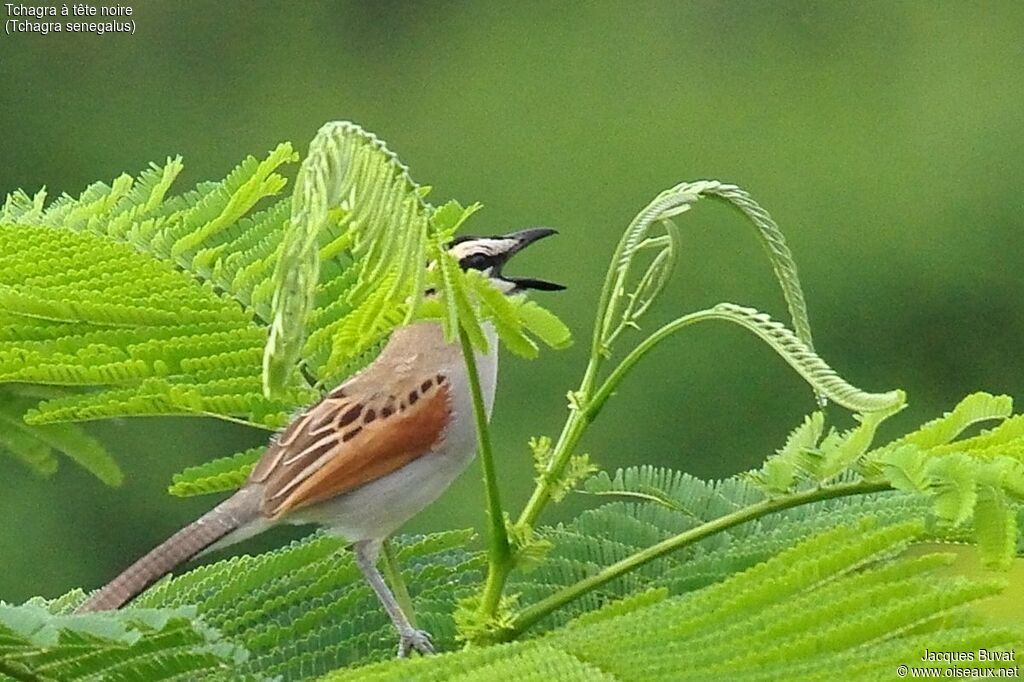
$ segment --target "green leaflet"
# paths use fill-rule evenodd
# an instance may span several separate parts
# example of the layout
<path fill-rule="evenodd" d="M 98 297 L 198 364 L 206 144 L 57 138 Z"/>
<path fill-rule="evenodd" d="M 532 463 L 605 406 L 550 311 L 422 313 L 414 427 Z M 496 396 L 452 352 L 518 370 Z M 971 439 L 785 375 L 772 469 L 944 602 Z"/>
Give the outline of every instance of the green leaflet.
<path fill-rule="evenodd" d="M 918 429 L 895 441 L 893 445 L 909 444 L 926 449 L 948 444 L 967 428 L 976 423 L 994 420 L 1003 420 L 1012 414 L 1012 399 L 1008 396 L 996 396 L 983 392 L 978 392 L 966 397 L 950 412 L 923 425 Z"/>
<path fill-rule="evenodd" d="M 334 122 L 324 125 L 311 142 L 309 152 L 300 169 L 292 199 L 291 211 L 274 272 L 273 314 L 263 364 L 264 393 L 270 397 L 288 385 L 305 343 L 307 318 L 312 308 L 320 272 L 319 242 L 329 220 L 329 210 L 340 206 L 345 209 L 344 220 L 355 255 L 362 255 L 360 276 L 351 295 L 358 298 L 387 278 L 390 283 L 380 301 L 378 312 L 403 303 L 409 295 L 421 295 L 410 284 L 422 283 L 422 276 L 412 275 L 423 268 L 428 210 L 407 170 L 380 140 L 350 122 Z M 374 324 L 366 324 L 370 331 L 359 348 L 373 341 Z"/>
<path fill-rule="evenodd" d="M 880 453 L 874 459 L 874 465 L 880 467 L 886 479 L 895 489 L 912 493 L 922 493 L 927 490 L 929 483 L 925 468 L 926 463 L 921 451 L 913 446 L 899 446 Z"/>
<path fill-rule="evenodd" d="M 749 477 L 774 495 L 791 491 L 799 480 L 810 480 L 820 484 L 827 482 L 848 471 L 850 467 L 860 460 L 872 443 L 876 430 L 883 421 L 904 408 L 902 398 L 889 408 L 854 416 L 859 423 L 856 428 L 840 433 L 832 429 L 824 433 L 824 414 L 818 411 L 806 418 L 803 424 L 791 433 L 784 447 L 766 460 L 760 471 L 748 473 Z"/>
<path fill-rule="evenodd" d="M 30 469 L 41 476 L 47 477 L 57 472 L 58 466 L 58 461 L 51 447 L 45 443 L 20 429 L 9 428 L 10 419 L 17 419 L 19 415 L 6 415 L 0 418 L 0 422 L 6 422 L 0 432 L 0 451 L 4 451 L 19 460 Z"/>
<path fill-rule="evenodd" d="M 240 487 L 244 483 L 252 468 L 266 449 L 265 447 L 256 447 L 225 457 L 216 459 L 184 470 L 174 476 L 168 490 L 171 495 L 184 497 L 232 491 Z"/>
<path fill-rule="evenodd" d="M 68 424 L 32 425 L 23 422 L 22 415 L 38 398 L 53 393 L 30 388 L 14 388 L 0 387 L 0 451 L 5 450 L 21 461 L 38 474 L 48 476 L 56 472 L 59 463 L 53 452 L 61 452 L 108 485 L 117 486 L 122 483 L 123 477 L 121 470 L 101 443 L 77 426 Z"/>
<path fill-rule="evenodd" d="M 449 255 L 442 244 L 436 242 L 433 249 L 440 276 L 439 281 L 440 287 L 439 292 L 442 302 L 443 325 L 446 340 L 450 343 L 458 339 L 458 329 L 461 324 L 474 348 L 480 351 L 486 351 L 488 345 L 479 321 L 474 311 L 467 289 L 466 277 L 453 257 Z"/>
<path fill-rule="evenodd" d="M 257 166 L 230 196 L 227 202 L 216 217 L 207 221 L 192 221 L 199 228 L 184 235 L 173 244 L 170 252 L 172 257 L 178 258 L 210 242 L 217 234 L 233 225 L 248 213 L 262 198 L 278 194 L 285 186 L 286 180 L 275 172 L 281 165 L 298 160 L 298 155 L 292 151 L 291 144 L 280 144 L 262 161 Z"/>
<path fill-rule="evenodd" d="M 521 299 L 517 302 L 519 319 L 527 330 L 547 345 L 556 349 L 564 349 L 571 345 L 572 341 L 571 333 L 567 326 L 554 314 L 532 301 Z"/>
<path fill-rule="evenodd" d="M 1017 514 L 1008 502 L 1006 494 L 998 488 L 988 485 L 981 485 L 978 490 L 973 512 L 977 543 L 985 564 L 990 567 L 1005 570 L 1009 568 L 1017 547 Z"/>
<path fill-rule="evenodd" d="M 963 523 L 971 517 L 977 500 L 977 468 L 968 456 L 958 453 L 933 460 L 925 463 L 925 474 L 928 480 L 926 491 L 931 496 L 936 514 L 941 519 L 955 525 Z"/>
<path fill-rule="evenodd" d="M 312 401 L 319 394 L 309 389 L 296 388 L 284 399 L 266 399 L 260 392 L 260 379 L 257 375 L 229 376 L 237 368 L 230 367 L 168 377 L 153 377 L 145 379 L 128 388 L 114 388 L 66 396 L 45 401 L 26 413 L 25 420 L 32 424 L 93 420 L 113 417 L 159 415 L 203 415 L 229 418 L 261 428 L 270 429 L 284 426 L 297 406 Z"/>
<path fill-rule="evenodd" d="M 807 416 L 802 424 L 791 432 L 783 448 L 767 459 L 760 472 L 754 475 L 756 480 L 760 482 L 769 492 L 777 494 L 788 492 L 796 481 L 800 461 L 804 459 L 806 452 L 816 447 L 823 434 L 824 422 L 824 414 L 819 411 Z"/>
<path fill-rule="evenodd" d="M 491 285 L 487 277 L 477 271 L 466 272 L 466 283 L 480 303 L 481 312 L 493 322 L 496 331 L 508 349 L 520 357 L 535 358 L 539 353 L 538 346 L 523 332 L 523 323 L 517 316 L 515 307 L 506 296 Z"/>
<path fill-rule="evenodd" d="M 210 674 L 226 674 L 235 665 L 244 661 L 247 655 L 244 650 L 221 638 L 219 633 L 196 619 L 194 608 L 160 609 L 134 609 L 96 614 L 60 615 L 63 604 L 58 601 L 47 606 L 39 599 L 20 606 L 0 605 L 0 676 L 30 680 L 65 682 L 100 678 L 116 682 L 147 680 L 197 679 Z"/>
<path fill-rule="evenodd" d="M 966 397 L 949 413 L 890 443 L 870 449 L 877 425 L 903 407 L 899 402 L 890 409 L 860 415 L 858 428 L 842 433 L 831 430 L 824 434 L 821 413 L 812 414 L 791 436 L 785 447 L 767 460 L 760 470 L 747 476 L 771 495 L 785 494 L 807 485 L 820 486 L 841 475 L 856 472 L 869 481 L 883 481 L 894 488 L 926 498 L 939 521 L 956 526 L 974 520 L 975 536 L 988 566 L 1007 566 L 1015 547 L 1016 502 L 1024 500 L 1024 423 L 1019 416 L 1012 416 L 1012 402 L 1009 397 L 978 393 Z M 999 424 L 973 438 L 955 440 L 971 424 L 999 419 Z"/>

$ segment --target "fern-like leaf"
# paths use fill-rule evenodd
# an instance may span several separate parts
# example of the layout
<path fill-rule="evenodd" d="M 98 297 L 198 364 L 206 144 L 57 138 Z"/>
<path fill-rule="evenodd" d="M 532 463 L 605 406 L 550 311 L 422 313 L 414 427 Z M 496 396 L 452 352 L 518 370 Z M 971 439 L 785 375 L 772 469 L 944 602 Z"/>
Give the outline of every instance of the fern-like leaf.
<path fill-rule="evenodd" d="M 113 682 L 153 681 L 197 679 L 211 675 L 225 675 L 248 656 L 244 650 L 221 638 L 219 633 L 195 618 L 195 608 L 161 609 L 136 609 L 98 614 L 62 615 L 57 612 L 66 607 L 66 600 L 46 605 L 40 599 L 20 606 L 0 605 L 0 678 L 43 682 L 72 682 L 101 679 Z M 246 676 L 233 676 L 232 679 L 252 679 Z"/>
<path fill-rule="evenodd" d="M 709 317 L 717 317 L 740 325 L 751 331 L 770 346 L 818 392 L 842 406 L 857 412 L 871 412 L 892 409 L 906 399 L 901 392 L 895 391 L 879 394 L 871 394 L 856 388 L 845 381 L 815 353 L 811 347 L 783 325 L 771 320 L 769 316 L 754 309 L 722 302 L 707 312 Z"/>
<path fill-rule="evenodd" d="M 266 449 L 257 447 L 188 468 L 174 476 L 167 492 L 173 495 L 183 497 L 225 492 L 237 489 L 244 483 L 255 463 Z"/>
<path fill-rule="evenodd" d="M 344 212 L 343 224 L 354 255 L 361 256 L 361 273 L 349 300 L 352 303 L 385 280 L 391 283 L 379 303 L 382 311 L 405 302 L 409 295 L 422 296 L 422 275 L 429 210 L 407 170 L 379 139 L 350 122 L 331 122 L 322 127 L 311 143 L 309 153 L 301 166 L 292 200 L 291 215 L 274 272 L 273 316 L 264 359 L 264 392 L 269 396 L 287 386 L 303 349 L 307 317 L 312 309 L 320 273 L 319 245 L 329 222 L 329 210 L 340 206 Z M 354 345 L 352 356 L 361 352 L 380 337 L 371 333 Z M 369 328 L 375 333 L 379 325 L 370 323 Z"/>
<path fill-rule="evenodd" d="M 999 586 L 989 582 L 961 582 L 935 573 L 948 559 L 942 555 L 892 559 L 921 532 L 918 524 L 879 525 L 870 520 L 826 530 L 760 564 L 715 585 L 684 596 L 664 598 L 664 592 L 647 592 L 641 602 L 622 608 L 612 605 L 606 617 L 583 616 L 575 626 L 564 628 L 539 639 L 505 646 L 471 649 L 449 656 L 385 663 L 338 672 L 326 678 L 329 682 L 407 680 L 502 680 L 507 678 L 570 681 L 598 679 L 688 680 L 723 679 L 848 679 L 848 666 L 855 664 L 862 679 L 888 677 L 899 663 L 918 660 L 924 647 L 942 650 L 969 642 L 995 650 L 1020 652 L 1021 630 L 986 628 L 970 616 L 970 603 L 999 591 Z M 957 623 L 945 629 L 935 628 L 942 621 Z"/>
<path fill-rule="evenodd" d="M 79 427 L 71 424 L 56 424 L 40 425 L 26 424 L 21 415 L 42 396 L 53 395 L 52 391 L 23 387 L 19 389 L 0 387 L 0 450 L 5 450 L 40 475 L 49 476 L 56 472 L 59 463 L 54 454 L 58 451 L 71 459 L 108 485 L 117 486 L 121 484 L 123 477 L 121 470 L 102 444 Z"/>
<path fill-rule="evenodd" d="M 392 329 L 416 316 L 425 288 L 428 237 L 441 252 L 461 223 L 480 207 L 449 202 L 436 210 L 422 200 L 426 193 L 380 140 L 350 122 L 325 124 L 311 144 L 290 200 L 272 200 L 287 185 L 280 169 L 298 158 L 289 143 L 280 144 L 262 159 L 247 157 L 220 182 L 203 182 L 180 195 L 170 191 L 184 164 L 176 157 L 132 175 L 92 184 L 76 197 L 65 195 L 47 205 L 46 192 L 9 194 L 0 213 L 0 381 L 80 387 L 79 391 L 41 401 L 24 415 L 34 425 L 138 415 L 209 415 L 271 429 L 282 426 L 293 412 L 372 360 Z M 491 289 L 469 296 L 465 275 L 456 267 L 452 280 L 462 317 L 477 346 L 484 345 L 475 305 L 487 300 L 510 344 L 522 353 L 533 344 L 518 330 L 531 327 L 554 345 L 566 345 L 567 329 L 539 308 L 497 299 Z M 7 448 L 42 472 L 52 470 L 53 460 L 18 436 L 6 436 Z"/>
<path fill-rule="evenodd" d="M 199 568 L 151 589 L 137 601 L 138 606 L 166 608 L 195 603 L 201 618 L 250 652 L 248 660 L 235 668 L 234 673 L 292 680 L 308 679 L 344 666 L 393 657 L 394 633 L 391 623 L 340 540 L 319 534 L 288 547 L 255 557 L 241 556 Z M 412 595 L 418 625 L 432 632 L 439 648 L 453 648 L 455 632 L 452 617 L 456 600 L 467 595 L 481 578 L 482 558 L 465 550 L 472 531 L 452 531 L 428 536 L 396 538 L 396 555 Z"/>

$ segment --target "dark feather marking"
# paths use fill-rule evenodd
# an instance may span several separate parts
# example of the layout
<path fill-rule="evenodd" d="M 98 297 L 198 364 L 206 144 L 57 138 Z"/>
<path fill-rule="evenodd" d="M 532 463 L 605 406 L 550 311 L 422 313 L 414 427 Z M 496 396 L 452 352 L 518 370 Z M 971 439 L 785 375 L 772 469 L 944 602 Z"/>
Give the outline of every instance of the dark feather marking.
<path fill-rule="evenodd" d="M 356 436 L 363 428 L 360 426 L 342 435 L 342 442 L 347 442 Z"/>
<path fill-rule="evenodd" d="M 363 404 L 356 404 L 343 415 L 341 417 L 338 423 L 338 428 L 344 427 L 356 420 L 363 410 Z"/>
<path fill-rule="evenodd" d="M 377 416 L 376 411 L 372 408 L 367 410 L 364 416 L 363 420 L 364 424 L 369 424 L 375 420 Z"/>
<path fill-rule="evenodd" d="M 414 390 L 409 393 L 408 397 L 408 401 L 410 406 L 415 404 L 419 397 L 418 392 Z"/>
<path fill-rule="evenodd" d="M 420 387 L 421 392 L 425 393 L 429 390 L 432 385 L 432 380 L 428 379 L 422 383 Z"/>

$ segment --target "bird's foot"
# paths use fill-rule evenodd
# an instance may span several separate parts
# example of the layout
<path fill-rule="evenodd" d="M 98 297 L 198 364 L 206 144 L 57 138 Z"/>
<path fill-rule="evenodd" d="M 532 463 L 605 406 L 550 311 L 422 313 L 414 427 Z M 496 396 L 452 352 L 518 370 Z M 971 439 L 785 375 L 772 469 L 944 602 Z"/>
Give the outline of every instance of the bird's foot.
<path fill-rule="evenodd" d="M 431 635 L 426 631 L 412 629 L 408 631 L 400 634 L 400 640 L 398 648 L 398 658 L 407 658 L 413 650 L 423 655 L 430 655 L 435 653 Z"/>

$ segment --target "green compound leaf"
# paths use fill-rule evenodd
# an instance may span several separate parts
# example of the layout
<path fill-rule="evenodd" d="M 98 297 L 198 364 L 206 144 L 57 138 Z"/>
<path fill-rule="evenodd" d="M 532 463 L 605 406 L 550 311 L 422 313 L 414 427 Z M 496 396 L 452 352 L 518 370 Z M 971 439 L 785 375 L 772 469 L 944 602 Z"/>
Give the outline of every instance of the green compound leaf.
<path fill-rule="evenodd" d="M 1012 399 L 1007 396 L 996 396 L 983 392 L 979 392 L 966 397 L 950 412 L 923 425 L 918 429 L 895 441 L 893 445 L 909 444 L 925 449 L 948 444 L 969 427 L 980 422 L 995 420 L 1004 420 L 1012 414 Z"/>
<path fill-rule="evenodd" d="M 53 395 L 52 391 L 35 389 L 31 387 L 11 388 L 0 386 L 0 452 L 5 450 L 41 476 L 49 476 L 57 471 L 58 461 L 54 453 L 60 452 L 110 486 L 119 486 L 123 480 L 123 475 L 119 467 L 101 443 L 77 426 L 70 424 L 51 424 L 43 425 L 29 424 L 24 421 L 24 414 L 39 397 Z"/>
<path fill-rule="evenodd" d="M 816 412 L 791 434 L 786 446 L 768 459 L 759 471 L 748 473 L 745 477 L 770 495 L 780 495 L 850 477 L 882 482 L 898 490 L 927 499 L 936 518 L 947 525 L 962 526 L 973 520 L 975 536 L 986 564 L 995 567 L 1008 567 L 1016 542 L 1016 502 L 1024 499 L 1024 434 L 1020 416 L 1012 416 L 1012 403 L 1008 397 L 980 393 L 967 396 L 953 411 L 896 440 L 870 450 L 878 425 L 903 407 L 901 402 L 887 409 L 858 416 L 860 426 L 842 433 L 832 430 L 823 434 L 823 416 Z M 996 427 L 968 439 L 955 440 L 972 423 L 1000 419 Z"/>
<path fill-rule="evenodd" d="M 722 302 L 706 312 L 708 317 L 717 317 L 743 326 L 767 343 L 777 353 L 820 394 L 853 411 L 864 413 L 897 409 L 905 402 L 905 396 L 900 390 L 877 394 L 868 393 L 851 385 L 844 380 L 802 340 L 783 325 L 774 321 L 767 315 L 752 308 Z"/>
<path fill-rule="evenodd" d="M 422 302 L 417 310 L 416 318 L 440 320 L 447 334 L 457 334 L 456 320 L 462 323 L 476 349 L 482 351 L 488 346 L 481 322 L 489 322 L 503 344 L 520 357 L 533 358 L 538 355 L 538 347 L 531 335 L 552 348 L 563 349 L 572 344 L 571 332 L 554 314 L 522 295 L 507 296 L 497 289 L 486 276 L 475 270 L 463 272 L 449 255 L 435 245 L 431 251 L 436 255 L 438 266 L 429 274 L 428 281 L 438 293 Z"/>
<path fill-rule="evenodd" d="M 1016 551 L 1018 530 L 1016 509 L 1010 505 L 1004 492 L 998 488 L 987 485 L 978 487 L 977 500 L 973 511 L 977 542 L 984 563 L 992 569 L 1007 570 L 1011 567 L 1013 557 Z"/>
<path fill-rule="evenodd" d="M 678 253 L 678 233 L 671 219 L 688 211 L 702 198 L 709 197 L 724 201 L 740 211 L 751 223 L 768 257 L 787 303 L 797 338 L 812 352 L 813 345 L 806 306 L 795 263 L 781 230 L 765 209 L 755 202 L 746 191 L 734 185 L 711 180 L 681 183 L 658 194 L 633 220 L 624 233 L 613 257 L 599 304 L 594 343 L 595 349 L 606 354 L 618 335 L 626 328 L 636 326 L 640 317 L 658 296 L 674 266 Z M 628 285 L 637 255 L 653 248 L 655 255 L 630 293 Z M 662 225 L 666 234 L 658 235 L 653 232 L 654 225 Z"/>
<path fill-rule="evenodd" d="M 426 288 L 427 241 L 440 251 L 478 206 L 449 202 L 436 210 L 423 201 L 427 190 L 411 181 L 405 168 L 380 140 L 352 123 L 325 124 L 312 144 L 290 199 L 274 199 L 287 185 L 280 169 L 299 159 L 289 143 L 280 144 L 262 159 L 248 157 L 219 182 L 203 182 L 178 195 L 171 188 L 184 167 L 179 156 L 107 183 L 93 183 L 77 197 L 64 195 L 48 203 L 46 193 L 11 192 L 0 211 L 0 382 L 76 387 L 73 391 L 43 397 L 17 415 L 36 428 L 74 421 L 145 415 L 208 415 L 270 430 L 282 427 L 296 410 L 317 400 L 324 391 L 371 362 L 395 326 L 411 321 Z M 476 317 L 497 312 L 510 345 L 525 354 L 533 343 L 514 331 L 525 325 L 488 291 L 481 297 L 468 290 L 457 267 L 449 298 L 456 306 L 440 315 L 449 327 L 459 313 L 478 348 L 487 342 Z M 52 473 L 57 461 L 42 443 L 19 431 L 1 435 L 6 449 L 40 473 Z M 111 482 L 115 474 L 71 428 L 48 429 L 76 457 Z M 549 321 L 541 332 L 557 336 L 557 325 Z M 476 309 L 485 296 L 491 305 Z"/>
<path fill-rule="evenodd" d="M 764 562 L 703 589 L 680 596 L 666 596 L 664 591 L 637 590 L 638 596 L 621 605 L 616 604 L 540 638 L 497 647 L 473 648 L 445 656 L 386 662 L 339 672 L 324 678 L 330 682 L 408 680 L 437 681 L 542 680 L 579 681 L 597 679 L 623 680 L 790 679 L 847 679 L 846 671 L 855 666 L 860 679 L 887 677 L 899 661 L 920 659 L 922 647 L 943 647 L 978 641 L 998 650 L 1012 650 L 1020 645 L 1021 630 L 987 628 L 969 617 L 969 604 L 999 591 L 999 585 L 987 581 L 965 582 L 943 576 L 938 570 L 949 563 L 946 555 L 892 559 L 922 532 L 919 523 L 880 525 L 869 517 L 859 524 L 843 525 L 815 534 Z"/>
<path fill-rule="evenodd" d="M 201 619 L 250 653 L 248 659 L 232 668 L 230 679 L 251 677 L 261 679 L 308 680 L 344 666 L 393 658 L 396 639 L 393 627 L 341 540 L 319 533 L 281 549 L 257 556 L 239 556 L 195 569 L 151 589 L 135 603 L 144 608 L 174 608 L 193 603 Z M 455 648 L 455 632 L 452 617 L 457 600 L 470 594 L 481 578 L 482 558 L 466 549 L 473 537 L 472 531 L 462 530 L 423 536 L 405 536 L 394 539 L 397 560 L 411 594 L 418 626 L 432 632 L 436 646 L 447 651 Z"/>
<path fill-rule="evenodd" d="M 233 668 L 246 660 L 247 654 L 242 648 L 221 638 L 220 633 L 197 620 L 195 608 L 159 609 L 141 609 L 77 615 L 62 615 L 58 613 L 65 605 L 61 599 L 48 605 L 40 600 L 34 600 L 21 606 L 12 606 L 0 603 L 0 675 L 7 679 L 62 682 L 73 682 L 100 679 L 121 682 L 136 680 L 154 681 L 204 678 L 209 675 L 228 675 Z"/>
<path fill-rule="evenodd" d="M 309 152 L 300 169 L 292 199 L 291 212 L 273 275 L 273 314 L 264 359 L 264 393 L 271 397 L 290 384 L 305 343 L 308 316 L 312 311 L 320 275 L 320 239 L 329 225 L 331 209 L 343 209 L 339 227 L 347 232 L 345 239 L 360 262 L 359 276 L 348 299 L 353 304 L 383 281 L 390 282 L 378 303 L 378 316 L 386 309 L 403 303 L 410 295 L 421 296 L 429 210 L 407 170 L 379 139 L 350 122 L 334 122 L 324 125 L 311 142 Z M 376 341 L 377 323 L 363 324 L 368 331 L 360 346 Z"/>
<path fill-rule="evenodd" d="M 242 274 L 265 271 L 273 248 L 259 246 L 280 227 L 273 211 L 240 217 L 283 186 L 284 179 L 273 170 L 295 157 L 289 145 L 280 145 L 263 162 L 250 157 L 220 183 L 203 183 L 185 195 L 167 196 L 168 187 L 181 169 L 180 158 L 142 172 L 137 180 L 121 175 L 110 186 L 94 183 L 78 199 L 63 196 L 39 212 L 13 194 L 4 218 L 18 223 L 0 225 L 0 381 L 76 386 L 93 390 L 48 397 L 25 416 L 33 425 L 132 415 L 165 414 L 212 414 L 272 428 L 280 425 L 297 404 L 310 400 L 310 393 L 297 389 L 276 404 L 260 400 L 258 365 L 267 334 L 257 317 L 266 306 L 260 294 Z M 224 259 L 210 257 L 212 253 L 232 254 Z"/>
<path fill-rule="evenodd" d="M 209 461 L 200 465 L 187 468 L 174 476 L 168 490 L 171 495 L 185 497 L 233 491 L 244 483 L 256 462 L 266 449 L 265 447 L 256 447 L 228 456 Z"/>

